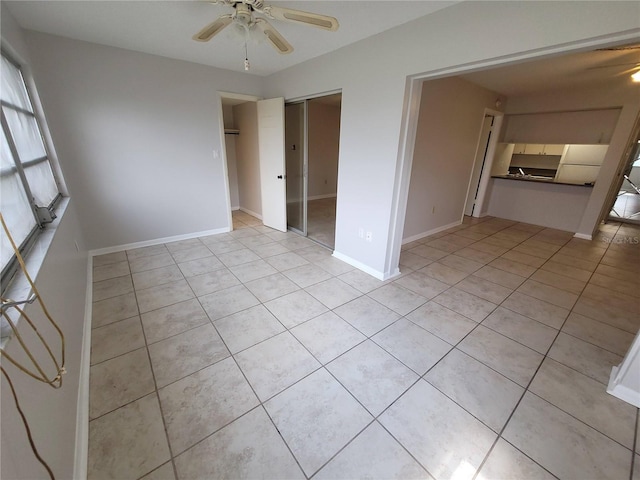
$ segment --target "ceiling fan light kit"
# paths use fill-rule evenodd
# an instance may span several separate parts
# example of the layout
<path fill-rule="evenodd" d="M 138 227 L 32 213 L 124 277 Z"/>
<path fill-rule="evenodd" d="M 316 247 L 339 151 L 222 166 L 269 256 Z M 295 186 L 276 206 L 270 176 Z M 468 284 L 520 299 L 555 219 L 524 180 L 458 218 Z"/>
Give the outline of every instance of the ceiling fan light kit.
<path fill-rule="evenodd" d="M 195 41 L 206 42 L 210 40 L 226 27 L 233 23 L 245 30 L 245 54 L 244 67 L 246 72 L 250 68 L 247 43 L 250 32 L 256 29 L 260 31 L 273 48 L 281 54 L 288 54 L 293 51 L 293 47 L 266 18 L 253 15 L 260 14 L 272 20 L 280 20 L 292 23 L 312 26 L 330 31 L 336 31 L 339 26 L 337 19 L 329 16 L 271 5 L 265 5 L 262 0 L 218 0 L 210 3 L 231 6 L 235 13 L 222 15 L 202 29 L 192 37 Z"/>

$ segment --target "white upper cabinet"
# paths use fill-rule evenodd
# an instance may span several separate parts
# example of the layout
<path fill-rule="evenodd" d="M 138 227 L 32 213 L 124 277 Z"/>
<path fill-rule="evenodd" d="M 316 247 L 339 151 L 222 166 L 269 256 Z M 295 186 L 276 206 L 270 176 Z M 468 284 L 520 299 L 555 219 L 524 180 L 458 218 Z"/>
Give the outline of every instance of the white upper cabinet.
<path fill-rule="evenodd" d="M 526 144 L 524 153 L 530 155 L 541 155 L 543 154 L 545 145 L 543 144 Z"/>
<path fill-rule="evenodd" d="M 559 156 L 563 155 L 565 147 L 565 145 L 563 144 L 546 144 L 545 146 L 544 144 L 543 154 L 548 155 L 555 155 Z"/>
<path fill-rule="evenodd" d="M 594 144 L 609 144 L 619 116 L 620 108 L 579 111 L 521 114 L 505 114 L 500 140 L 506 143 L 547 144 Z"/>
<path fill-rule="evenodd" d="M 514 145 L 513 154 L 540 155 L 553 155 L 560 156 L 563 154 L 565 146 L 564 144 L 529 144 L 519 143 Z"/>
<path fill-rule="evenodd" d="M 600 167 L 603 161 L 609 145 L 568 145 L 565 153 L 561 159 L 555 178 L 555 182 L 573 183 L 577 184 L 592 183 L 596 181 L 599 173 Z"/>

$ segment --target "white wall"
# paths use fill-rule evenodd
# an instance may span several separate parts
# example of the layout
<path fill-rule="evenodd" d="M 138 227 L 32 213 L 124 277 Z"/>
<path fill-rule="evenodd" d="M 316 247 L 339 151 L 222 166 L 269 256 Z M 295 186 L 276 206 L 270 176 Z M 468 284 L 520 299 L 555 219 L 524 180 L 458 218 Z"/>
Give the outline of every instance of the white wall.
<path fill-rule="evenodd" d="M 50 465 L 58 478 L 72 478 L 74 474 L 74 464 L 77 404 L 81 365 L 81 358 L 87 278 L 87 251 L 82 228 L 78 221 L 76 206 L 80 202 L 73 197 L 60 221 L 36 280 L 36 284 L 52 316 L 60 325 L 66 337 L 66 360 L 67 372 L 62 389 L 55 390 L 28 377 L 4 360 L 2 364 L 15 384 L 22 408 L 29 422 L 35 442 L 41 454 Z M 1 389 L 1 415 L 0 478 L 46 478 L 46 473 L 34 457 L 21 421 L 16 410 L 7 384 L 3 377 Z M 3 48 L 7 48 L 28 66 L 30 60 L 22 32 L 4 5 L 0 5 L 2 22 L 1 27 Z M 39 326 L 43 325 L 43 317 L 38 307 L 28 307 L 27 312 Z M 41 327 L 45 338 L 54 342 L 59 337 L 49 329 Z M 13 339 L 8 343 L 7 352 L 14 354 L 19 350 L 19 344 Z M 20 330 L 24 332 L 25 322 L 21 322 Z M 29 82 L 30 68 L 25 68 Z M 74 247 L 77 241 L 79 251 Z M 59 344 L 53 343 L 56 349 Z"/>
<path fill-rule="evenodd" d="M 403 150 L 403 120 L 413 106 L 405 97 L 408 76 L 430 71 L 434 75 L 459 72 L 474 66 L 497 64 L 592 45 L 616 39 L 627 39 L 640 34 L 638 22 L 640 7 L 636 2 L 477 2 L 461 3 L 265 78 L 265 97 L 299 98 L 327 91 L 342 90 L 341 142 L 340 147 L 336 237 L 336 252 L 375 272 L 388 275 L 394 272 L 400 248 L 400 237 L 394 234 L 403 225 L 402 204 L 408 193 L 403 183 L 405 173 L 399 160 Z M 373 233 L 373 241 L 368 243 L 358 237 L 359 226 Z"/>
<path fill-rule="evenodd" d="M 96 249 L 228 227 L 227 204 L 218 109 L 220 104 L 217 91 L 239 91 L 256 94 L 260 92 L 260 78 L 175 60 L 41 34 L 29 31 L 27 40 L 43 103 L 69 188 L 76 198 L 81 223 L 86 230 L 89 249 Z"/>
<path fill-rule="evenodd" d="M 325 197 L 337 194 L 338 159 L 340 136 L 340 105 L 327 105 L 318 100 L 309 100 L 308 105 L 308 196 L 311 200 L 315 197 Z"/>
<path fill-rule="evenodd" d="M 456 77 L 423 82 L 419 116 L 403 236 L 404 239 L 420 236 L 444 226 L 461 221 L 465 205 L 466 197 L 486 108 L 495 108 L 496 93 Z"/>
<path fill-rule="evenodd" d="M 241 131 L 236 140 L 236 161 L 238 180 L 239 202 L 240 208 L 260 217 L 262 213 L 259 152 L 258 141 L 257 106 L 256 102 L 247 102 L 233 107 L 235 126 Z"/>

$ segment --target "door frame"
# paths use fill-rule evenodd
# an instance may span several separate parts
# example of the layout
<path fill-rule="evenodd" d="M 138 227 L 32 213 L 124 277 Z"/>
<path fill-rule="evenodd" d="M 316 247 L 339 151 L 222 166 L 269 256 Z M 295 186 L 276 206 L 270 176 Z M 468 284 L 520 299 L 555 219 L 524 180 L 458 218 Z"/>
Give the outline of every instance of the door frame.
<path fill-rule="evenodd" d="M 302 157 L 303 185 L 302 193 L 303 213 L 303 230 L 298 229 L 289 225 L 288 216 L 287 217 L 287 229 L 306 237 L 308 228 L 308 220 L 307 216 L 308 210 L 308 177 L 309 173 L 308 162 L 308 99 L 303 100 L 291 101 L 285 101 L 284 105 L 285 109 L 285 137 L 287 128 L 286 117 L 286 107 L 289 105 L 303 105 L 302 147 L 303 149 Z M 286 167 L 286 144 L 285 146 L 285 169 Z M 287 178 L 290 176 L 287 172 Z"/>
<path fill-rule="evenodd" d="M 229 231 L 233 231 L 233 222 L 231 206 L 230 190 L 228 164 L 225 135 L 223 103 L 223 99 L 242 100 L 248 102 L 256 102 L 263 98 L 258 96 L 221 91 L 217 91 L 218 101 L 218 117 L 222 164 L 223 170 L 226 202 L 227 220 Z M 214 148 L 213 155 L 215 161 L 217 152 Z"/>
<path fill-rule="evenodd" d="M 308 199 L 309 163 L 308 162 L 308 111 L 309 113 L 308 103 L 310 100 L 340 94 L 342 100 L 343 92 L 342 88 L 319 93 L 306 95 L 289 99 L 285 98 L 285 105 L 300 103 L 304 102 L 305 106 L 304 119 L 304 145 L 305 183 L 304 192 L 305 196 L 304 203 L 304 221 L 305 229 L 304 236 L 307 237 L 308 223 L 307 213 Z M 334 241 L 338 234 L 337 230 L 338 226 L 337 218 L 338 214 L 338 207 L 337 200 L 339 197 L 340 159 L 340 152 L 338 152 L 338 166 L 336 194 L 336 207 L 335 234 Z M 342 115 L 343 109 L 341 105 L 340 112 L 340 124 L 342 127 Z M 296 233 L 301 234 L 298 230 L 289 227 L 287 228 Z M 339 137 L 341 137 L 341 131 Z"/>
<path fill-rule="evenodd" d="M 638 220 L 630 220 L 632 221 L 609 216 L 615 204 L 621 187 L 624 182 L 623 174 L 627 168 L 629 163 L 632 159 L 631 157 L 634 152 L 635 148 L 639 148 L 640 142 L 640 115 L 637 116 L 633 129 L 619 163 L 616 173 L 616 178 L 612 183 L 601 216 L 600 222 L 615 221 L 625 223 L 638 224 Z"/>
<path fill-rule="evenodd" d="M 385 280 L 400 275 L 399 264 L 408 196 L 408 189 L 412 167 L 422 87 L 422 83 L 426 81 L 455 76 L 485 69 L 502 66 L 518 62 L 540 59 L 547 55 L 568 54 L 633 40 L 633 36 L 628 33 L 616 33 L 597 38 L 591 37 L 572 44 L 556 45 L 532 51 L 526 51 L 500 57 L 496 57 L 415 74 L 406 76 L 400 128 L 398 153 L 397 157 L 387 244 L 383 275 Z M 605 199 L 601 207 L 599 221 L 606 215 L 605 209 L 608 204 Z"/>
<path fill-rule="evenodd" d="M 494 120 L 490 130 L 490 136 L 486 148 L 480 173 L 476 187 L 475 206 L 471 216 L 478 218 L 482 217 L 486 215 L 485 206 L 487 192 L 499 137 L 504 117 L 504 112 L 500 112 L 489 108 L 485 108 L 481 129 L 485 117 L 492 116 Z M 461 218 L 464 219 L 466 208 L 472 188 L 473 177 L 477 167 L 478 157 L 478 152 L 481 147 L 480 143 L 483 138 L 479 138 L 471 174 L 467 191 L 467 196 Z"/>
<path fill-rule="evenodd" d="M 463 209 L 463 215 L 473 216 L 473 213 L 477 196 L 481 174 L 481 169 L 487 158 L 487 153 L 492 135 L 492 130 L 495 119 L 494 115 L 489 115 L 485 113 L 481 122 L 480 131 L 479 135 L 470 177 Z M 480 155 L 482 155 L 482 167 L 480 164 Z M 489 118 L 491 122 L 487 127 L 487 122 Z M 470 208 L 471 213 L 467 213 Z"/>

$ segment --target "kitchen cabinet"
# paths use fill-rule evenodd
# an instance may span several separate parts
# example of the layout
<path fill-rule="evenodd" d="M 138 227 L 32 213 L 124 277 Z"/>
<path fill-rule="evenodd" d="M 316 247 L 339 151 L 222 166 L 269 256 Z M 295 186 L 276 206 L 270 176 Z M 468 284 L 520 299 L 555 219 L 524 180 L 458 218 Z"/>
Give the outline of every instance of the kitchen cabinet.
<path fill-rule="evenodd" d="M 514 144 L 500 143 L 496 145 L 496 150 L 495 154 L 491 172 L 492 175 L 508 175 L 512 156 L 514 152 Z"/>
<path fill-rule="evenodd" d="M 524 153 L 528 155 L 542 155 L 544 150 L 545 145 L 541 144 L 526 144 Z"/>
<path fill-rule="evenodd" d="M 501 141 L 506 143 L 553 144 L 609 144 L 611 140 L 620 112 L 620 108 L 544 113 L 505 114 L 500 136 Z"/>
<path fill-rule="evenodd" d="M 554 155 L 561 156 L 563 153 L 565 145 L 557 144 L 524 144 L 524 150 L 522 153 L 529 155 Z M 515 148 L 514 151 L 515 154 Z"/>
<path fill-rule="evenodd" d="M 595 182 L 599 173 L 600 167 L 603 161 L 609 145 L 569 145 L 560 161 L 555 180 L 559 182 L 582 184 L 586 184 Z"/>
<path fill-rule="evenodd" d="M 609 145 L 573 144 L 529 144 L 499 143 L 496 148 L 492 170 L 492 176 L 526 175 L 561 183 L 578 185 L 593 184 L 596 180 Z"/>
<path fill-rule="evenodd" d="M 606 153 L 608 149 L 608 145 L 569 145 L 565 154 L 561 160 L 561 165 L 565 165 L 569 164 L 574 165 L 583 165 L 600 166 L 604 159 Z"/>
<path fill-rule="evenodd" d="M 564 154 L 565 145 L 563 144 L 545 144 L 544 147 L 543 154 L 548 155 L 556 155 L 560 156 Z"/>

